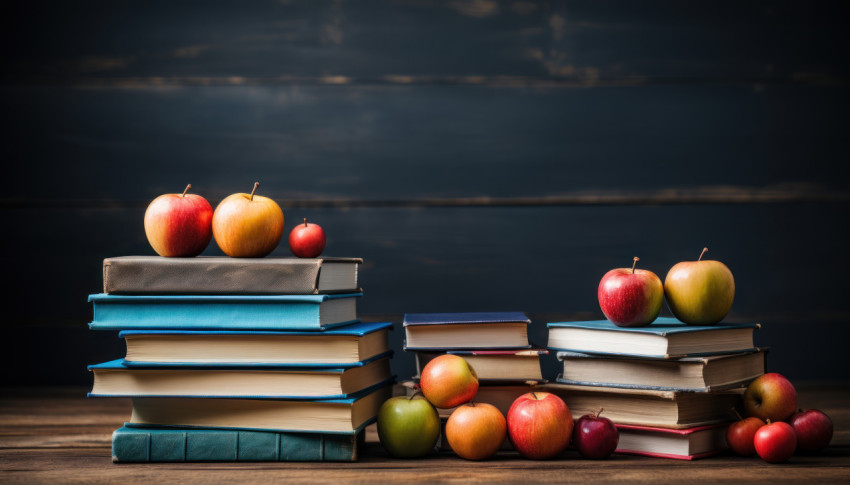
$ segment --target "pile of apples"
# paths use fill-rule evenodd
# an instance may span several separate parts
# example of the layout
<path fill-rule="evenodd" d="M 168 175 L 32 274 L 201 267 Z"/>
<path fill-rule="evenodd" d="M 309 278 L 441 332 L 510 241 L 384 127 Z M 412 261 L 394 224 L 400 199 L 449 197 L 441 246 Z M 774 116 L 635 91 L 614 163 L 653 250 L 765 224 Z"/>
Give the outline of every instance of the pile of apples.
<path fill-rule="evenodd" d="M 191 184 L 180 194 L 163 194 L 154 199 L 147 208 L 144 219 L 145 233 L 150 244 L 161 257 L 194 257 L 203 252 L 213 237 L 223 252 L 232 257 L 254 258 L 267 256 L 277 247 L 283 234 L 284 224 L 283 211 L 274 200 L 255 194 L 260 182 L 255 182 L 252 192 L 232 194 L 221 201 L 214 211 L 208 201 L 200 195 L 188 193 Z M 305 218 L 303 223 L 295 226 L 289 234 L 289 246 L 294 255 L 304 258 L 318 257 L 324 249 L 326 240 L 324 231 L 319 225 L 307 222 Z"/>
<path fill-rule="evenodd" d="M 557 395 L 545 392 L 530 392 L 516 398 L 505 417 L 493 404 L 473 402 L 479 386 L 477 376 L 471 365 L 460 356 L 448 354 L 433 359 L 423 368 L 420 378 L 421 395 L 417 392 L 410 396 L 393 397 L 386 401 L 379 410 L 377 427 L 381 444 L 390 455 L 399 458 L 417 458 L 431 453 L 440 435 L 440 419 L 435 408 L 456 408 L 449 417 L 445 429 L 445 438 L 452 450 L 460 457 L 471 460 L 485 460 L 495 455 L 507 438 L 521 455 L 530 459 L 550 459 L 562 453 L 571 441 L 580 454 L 587 458 L 605 458 L 615 451 L 620 436 L 614 424 L 597 413 L 583 416 L 575 422 L 567 405 Z"/>

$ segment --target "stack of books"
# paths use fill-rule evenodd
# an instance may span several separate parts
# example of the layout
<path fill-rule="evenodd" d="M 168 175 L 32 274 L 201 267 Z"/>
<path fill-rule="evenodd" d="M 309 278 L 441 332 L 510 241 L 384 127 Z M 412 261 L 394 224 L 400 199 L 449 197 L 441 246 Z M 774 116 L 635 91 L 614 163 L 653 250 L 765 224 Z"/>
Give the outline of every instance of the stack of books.
<path fill-rule="evenodd" d="M 648 326 L 631 328 L 619 327 L 608 321 L 571 322 L 549 323 L 549 349 L 555 351 L 564 368 L 555 383 L 544 386 L 563 398 L 576 418 L 603 408 L 603 414 L 616 424 L 621 433 L 617 452 L 691 460 L 724 451 L 726 427 L 735 417 L 745 385 L 764 373 L 766 350 L 754 347 L 753 335 L 759 324 L 700 326 L 687 325 L 675 319 L 661 317 Z"/>
<path fill-rule="evenodd" d="M 236 259 L 225 257 L 172 258 L 134 256 L 104 259 L 104 293 L 89 296 L 95 310 L 90 329 L 119 331 L 128 348 L 123 359 L 90 366 L 94 379 L 91 397 L 132 397 L 133 408 L 130 420 L 113 434 L 113 461 L 125 462 L 218 461 L 355 461 L 365 427 L 374 421 L 381 404 L 391 395 L 390 352 L 387 335 L 391 323 L 362 323 L 357 318 L 356 303 L 361 294 L 357 283 L 360 258 L 297 259 L 293 258 Z"/>

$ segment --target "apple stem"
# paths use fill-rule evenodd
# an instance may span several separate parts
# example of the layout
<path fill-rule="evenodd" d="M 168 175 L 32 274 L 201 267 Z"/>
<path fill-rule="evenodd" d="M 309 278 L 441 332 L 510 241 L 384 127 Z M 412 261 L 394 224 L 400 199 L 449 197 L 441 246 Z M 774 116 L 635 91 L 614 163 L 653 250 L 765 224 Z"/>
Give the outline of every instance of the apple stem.
<path fill-rule="evenodd" d="M 253 199 L 255 192 L 257 189 L 259 185 L 259 182 L 255 182 L 251 193 L 250 196 L 250 200 L 253 201 Z"/>
<path fill-rule="evenodd" d="M 739 420 L 743 420 L 744 419 L 740 413 L 739 413 L 737 409 L 733 407 L 734 408 L 731 408 L 736 416 L 737 416 Z"/>
<path fill-rule="evenodd" d="M 307 226 L 307 222 L 305 217 L 303 220 L 305 228 Z"/>
<path fill-rule="evenodd" d="M 185 197 L 186 194 L 191 187 L 191 184 L 187 184 L 187 185 L 182 194 L 181 193 L 181 197 Z"/>
<path fill-rule="evenodd" d="M 604 408 L 601 407 L 597 412 L 596 411 L 595 417 L 598 418 L 602 412 Z"/>
<path fill-rule="evenodd" d="M 415 389 L 414 391 L 408 399 L 412 401 L 415 396 L 421 393 L 421 390 L 419 389 Z"/>
<path fill-rule="evenodd" d="M 534 399 L 537 400 L 538 400 L 538 398 L 535 392 L 533 390 L 531 393 Z"/>
<path fill-rule="evenodd" d="M 706 247 L 704 247 L 698 259 L 698 261 L 702 261 L 701 260 L 703 256 L 708 250 L 708 248 Z"/>
<path fill-rule="evenodd" d="M 632 274 L 634 274 L 635 270 L 636 264 L 639 260 L 639 258 L 638 257 L 634 257 L 633 259 Z"/>
<path fill-rule="evenodd" d="M 766 423 L 767 425 L 771 424 L 771 420 L 768 418 L 767 420 L 766 418 Z"/>

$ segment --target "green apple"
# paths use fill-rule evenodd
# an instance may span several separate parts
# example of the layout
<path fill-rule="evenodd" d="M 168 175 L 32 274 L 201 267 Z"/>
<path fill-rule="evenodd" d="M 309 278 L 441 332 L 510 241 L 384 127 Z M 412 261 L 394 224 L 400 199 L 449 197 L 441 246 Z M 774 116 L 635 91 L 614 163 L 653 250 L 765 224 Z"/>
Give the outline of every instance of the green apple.
<path fill-rule="evenodd" d="M 437 412 L 432 404 L 420 395 L 416 394 L 412 397 L 400 396 L 391 398 L 384 402 L 379 411 L 377 419 L 377 427 L 380 443 L 391 456 L 398 458 L 416 458 L 424 456 L 432 452 L 440 433 L 441 423 Z"/>
<path fill-rule="evenodd" d="M 726 316 L 730 309 L 734 298 L 735 286 L 733 275 L 727 266 L 721 262 L 712 260 L 701 260 L 708 248 L 704 248 L 697 261 L 680 262 L 672 267 L 665 278 L 664 291 L 667 302 L 673 314 L 681 321 L 688 324 L 703 325 L 711 325 L 719 322 Z"/>

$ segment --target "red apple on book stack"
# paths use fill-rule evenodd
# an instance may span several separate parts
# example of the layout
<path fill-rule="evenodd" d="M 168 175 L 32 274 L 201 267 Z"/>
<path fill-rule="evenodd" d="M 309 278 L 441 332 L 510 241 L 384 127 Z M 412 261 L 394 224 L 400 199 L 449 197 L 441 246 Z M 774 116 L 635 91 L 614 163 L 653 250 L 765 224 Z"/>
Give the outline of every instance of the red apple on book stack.
<path fill-rule="evenodd" d="M 794 430 L 797 438 L 797 452 L 815 452 L 820 451 L 827 447 L 831 440 L 833 435 L 833 425 L 831 419 L 824 413 L 815 409 L 804 410 L 800 409 L 791 416 L 788 421 Z"/>
<path fill-rule="evenodd" d="M 582 457 L 592 459 L 608 458 L 617 448 L 619 441 L 619 432 L 613 422 L 607 418 L 599 416 L 603 410 L 601 407 L 598 412 L 594 414 L 587 414 L 578 419 L 575 425 L 575 429 L 573 435 L 573 444 Z"/>
<path fill-rule="evenodd" d="M 319 256 L 325 248 L 326 240 L 325 234 L 322 228 L 318 224 L 310 223 L 304 218 L 303 223 L 295 226 L 290 233 L 288 240 L 290 249 L 294 255 L 300 258 L 315 258 Z"/>
<path fill-rule="evenodd" d="M 391 398 L 384 402 L 379 411 L 377 419 L 377 430 L 381 444 L 391 456 L 399 458 L 415 458 L 424 456 L 432 452 L 440 434 L 441 423 L 436 409 L 422 396 L 415 392 L 411 397 L 399 396 Z"/>
<path fill-rule="evenodd" d="M 439 408 L 451 408 L 470 401 L 474 398 L 478 390 L 479 384 L 476 372 L 461 356 L 450 354 L 444 354 L 433 359 L 421 370 L 420 383 L 421 389 L 426 399 Z"/>
<path fill-rule="evenodd" d="M 739 420 L 729 425 L 726 436 L 727 443 L 732 451 L 741 456 L 751 456 L 755 454 L 754 439 L 756 433 L 761 427 L 765 425 L 764 421 L 756 417 L 743 418 L 738 414 Z M 733 409 L 737 415 L 738 411 Z"/>
<path fill-rule="evenodd" d="M 254 194 L 260 184 L 256 181 L 250 194 L 241 193 L 233 194 L 224 199 L 216 208 L 212 220 L 213 234 L 216 242 L 225 254 L 232 257 L 264 257 L 273 251 L 277 246 L 283 234 L 284 216 L 280 206 L 272 199 Z"/>
<path fill-rule="evenodd" d="M 782 421 L 791 416 L 797 408 L 796 390 L 792 384 L 783 376 L 777 373 L 766 373 L 751 382 L 746 390 L 743 398 L 745 411 L 748 416 L 754 416 L 763 420 Z"/>
<path fill-rule="evenodd" d="M 761 458 L 770 463 L 780 463 L 788 460 L 794 453 L 797 443 L 796 435 L 793 428 L 787 422 L 772 422 L 767 419 L 767 424 L 758 429 L 754 437 L 754 447 L 757 453 Z"/>
<path fill-rule="evenodd" d="M 561 398 L 554 394 L 543 392 L 531 392 L 518 397 L 510 407 L 507 416 L 508 435 L 515 448 L 522 456 L 532 459 L 548 459 L 556 456 L 566 449 L 571 438 L 574 424 L 570 410 Z"/>
<path fill-rule="evenodd" d="M 199 195 L 187 193 L 192 185 L 188 184 L 182 194 L 166 194 L 158 196 L 148 205 L 144 218 L 144 226 L 147 239 L 157 254 L 166 257 L 194 257 L 201 253 L 208 245 L 212 236 L 211 222 L 213 215 L 212 207 L 206 199 Z"/>
<path fill-rule="evenodd" d="M 467 403 L 455 409 L 449 417 L 446 424 L 446 439 L 451 448 L 458 456 L 470 460 L 482 460 L 492 457 L 499 449 L 505 440 L 507 431 L 505 418 L 495 406 L 487 403 Z"/>
<path fill-rule="evenodd" d="M 710 260 L 702 260 L 703 255 L 707 252 L 709 248 L 704 248 L 697 261 L 679 262 L 669 270 L 664 282 L 664 292 L 668 305 L 674 316 L 684 323 L 698 325 L 711 325 L 720 322 L 728 313 L 734 300 L 735 286 L 733 275 L 727 266 L 721 262 Z"/>
<path fill-rule="evenodd" d="M 632 268 L 619 268 L 610 270 L 602 277 L 598 289 L 598 298 L 601 309 L 607 318 L 618 326 L 625 327 L 635 327 L 648 325 L 656 319 L 660 311 L 664 293 L 661 281 L 656 274 L 650 271 L 635 268 L 639 258 L 635 257 Z"/>

